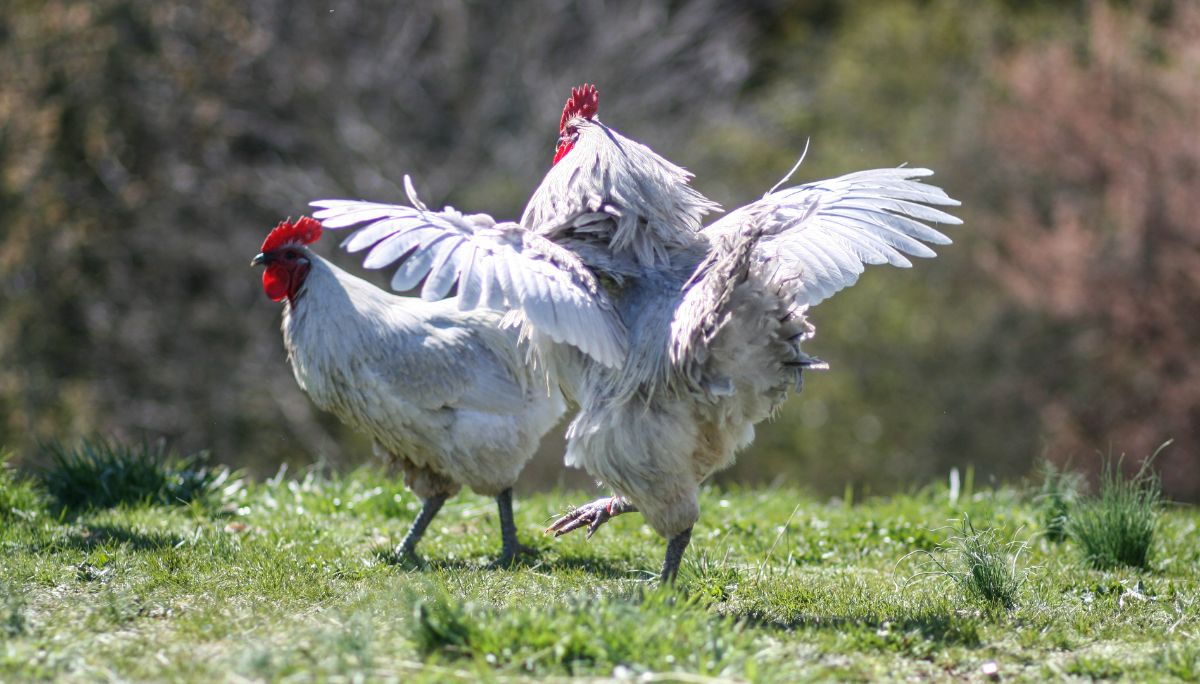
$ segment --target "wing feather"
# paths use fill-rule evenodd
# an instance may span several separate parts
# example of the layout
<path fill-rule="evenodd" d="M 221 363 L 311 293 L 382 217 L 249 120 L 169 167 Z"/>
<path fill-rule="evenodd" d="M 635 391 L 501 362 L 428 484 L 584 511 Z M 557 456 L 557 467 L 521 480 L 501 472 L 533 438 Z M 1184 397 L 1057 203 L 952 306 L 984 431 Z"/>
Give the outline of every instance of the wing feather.
<path fill-rule="evenodd" d="M 459 280 L 458 305 L 460 310 L 470 310 L 477 307 L 482 293 L 482 286 L 480 280 L 482 269 L 474 267 L 477 262 L 484 261 L 480 257 L 479 250 L 472 247 L 467 248 L 460 261 L 461 274 Z"/>
<path fill-rule="evenodd" d="M 756 258 L 778 283 L 790 283 L 799 304 L 812 305 L 855 283 L 866 265 L 887 263 L 899 267 L 911 267 L 908 257 L 930 258 L 936 254 L 928 245 L 950 245 L 951 239 L 927 223 L 957 225 L 962 221 L 936 206 L 958 206 L 942 189 L 916 180 L 933 174 L 928 169 L 903 167 L 863 171 L 768 193 L 764 198 L 732 212 L 703 230 L 711 239 L 730 237 L 748 229 L 762 231 L 754 251 Z"/>
<path fill-rule="evenodd" d="M 433 257 L 433 251 L 416 249 L 411 254 L 400 266 L 393 276 L 391 283 L 393 289 L 401 292 L 411 290 L 417 286 L 428 271 Z M 385 266 L 387 264 L 380 264 L 379 267 Z"/>
<path fill-rule="evenodd" d="M 433 301 L 442 299 L 446 296 L 454 285 L 458 277 L 458 263 L 449 259 L 462 244 L 462 240 L 454 236 L 441 241 L 433 248 L 436 253 L 424 286 L 421 293 L 422 300 Z"/>
<path fill-rule="evenodd" d="M 321 200 L 310 203 L 318 210 L 313 214 L 328 229 L 358 227 L 342 245 L 351 252 L 365 251 L 364 267 L 381 268 L 399 264 L 390 284 L 394 290 L 409 291 L 424 282 L 421 293 L 423 299 L 440 299 L 458 284 L 458 308 L 521 308 L 530 322 L 553 340 L 574 346 L 606 366 L 623 364 L 627 348 L 627 333 L 611 302 L 593 274 L 572 254 L 513 223 L 497 223 L 489 215 L 464 215 L 450 207 L 436 213 L 420 207 L 344 200 Z"/>

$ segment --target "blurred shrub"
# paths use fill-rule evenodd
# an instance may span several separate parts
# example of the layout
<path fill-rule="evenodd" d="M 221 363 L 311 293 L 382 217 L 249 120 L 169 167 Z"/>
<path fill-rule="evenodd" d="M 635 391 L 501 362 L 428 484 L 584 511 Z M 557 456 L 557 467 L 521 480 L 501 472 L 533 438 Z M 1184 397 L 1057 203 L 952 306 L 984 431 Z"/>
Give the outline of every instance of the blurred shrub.
<path fill-rule="evenodd" d="M 1168 436 L 1176 442 L 1158 461 L 1169 494 L 1194 497 L 1200 494 L 1200 287 L 1200 134 L 1200 7 L 1193 3 L 1134 3 L 1130 10 L 1093 2 L 1079 42 L 1058 41 L 1021 48 L 1003 63 L 1004 102 L 989 113 L 989 132 L 998 153 L 994 160 L 1004 175 L 1003 203 L 987 220 L 995 250 L 984 262 L 1020 308 L 1033 313 L 1007 335 L 1024 351 L 1027 366 L 1020 379 L 1023 399 L 1036 407 L 1052 454 L 1106 451 L 1113 445 L 1134 453 L 1149 453 Z"/>

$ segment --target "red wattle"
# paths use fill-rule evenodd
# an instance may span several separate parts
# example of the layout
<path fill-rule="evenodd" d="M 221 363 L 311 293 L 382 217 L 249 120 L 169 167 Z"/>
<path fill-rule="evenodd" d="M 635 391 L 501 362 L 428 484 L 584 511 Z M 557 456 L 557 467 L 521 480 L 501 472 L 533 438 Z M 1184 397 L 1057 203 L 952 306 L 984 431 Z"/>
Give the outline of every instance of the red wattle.
<path fill-rule="evenodd" d="M 573 143 L 564 142 L 557 146 L 555 155 L 553 160 L 553 164 L 557 164 L 573 147 Z"/>
<path fill-rule="evenodd" d="M 284 268 L 280 266 L 271 264 L 267 266 L 263 273 L 263 286 L 265 294 L 273 301 L 278 302 L 288 295 L 289 283 L 290 279 L 288 271 Z"/>

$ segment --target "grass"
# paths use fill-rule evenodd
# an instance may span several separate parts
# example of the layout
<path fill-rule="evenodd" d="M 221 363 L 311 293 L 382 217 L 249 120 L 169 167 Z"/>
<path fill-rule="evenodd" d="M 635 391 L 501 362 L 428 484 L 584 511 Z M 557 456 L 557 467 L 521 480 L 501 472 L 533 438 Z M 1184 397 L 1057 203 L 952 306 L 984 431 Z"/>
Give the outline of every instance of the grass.
<path fill-rule="evenodd" d="M 212 496 L 231 475 L 229 469 L 207 467 L 207 452 L 183 456 L 173 453 L 163 441 L 146 441 L 133 445 L 102 438 L 81 441 L 77 446 L 69 447 L 57 442 L 42 447 L 51 466 L 40 472 L 41 484 L 62 510 L 71 511 L 112 507 L 124 504 L 152 503 L 165 505 L 188 504 Z"/>
<path fill-rule="evenodd" d="M 517 521 L 523 540 L 542 549 L 539 558 L 509 571 L 483 568 L 499 548 L 495 507 L 491 500 L 465 493 L 448 502 L 419 548 L 427 562 L 420 568 L 389 565 L 373 551 L 396 544 L 420 506 L 399 482 L 370 469 L 339 476 L 310 471 L 235 486 L 231 480 L 188 505 L 164 505 L 160 496 L 124 497 L 115 507 L 87 507 L 70 516 L 53 516 L 54 500 L 41 499 L 42 513 L 14 517 L 0 525 L 0 681 L 66 680 L 207 681 L 542 681 L 578 677 L 653 681 L 986 680 L 992 662 L 1004 680 L 1089 679 L 1194 680 L 1199 669 L 1200 513 L 1176 506 L 1161 514 L 1148 567 L 1093 568 L 1069 541 L 1061 545 L 1021 531 L 1036 527 L 1041 512 L 1033 494 L 1007 488 L 971 492 L 951 506 L 944 486 L 848 504 L 815 500 L 790 489 L 705 490 L 703 512 L 674 592 L 647 581 L 660 564 L 664 543 L 633 514 L 616 518 L 587 543 L 581 535 L 550 541 L 538 533 L 553 515 L 595 493 L 535 495 L 518 500 Z M 980 552 L 987 568 L 1017 568 L 1017 582 L 980 580 L 979 586 L 1007 586 L 1010 609 L 993 610 L 987 597 L 969 597 L 953 585 L 906 581 L 913 571 L 903 560 L 924 551 L 954 563 Z M 5 476 L 0 498 L 30 483 Z M 1014 566 L 1015 549 L 1031 537 Z"/>
<path fill-rule="evenodd" d="M 919 575 L 947 578 L 959 589 L 965 598 L 1003 609 L 1012 609 L 1016 604 L 1025 575 L 1018 567 L 1019 558 L 1026 545 L 1018 541 L 1000 542 L 998 530 L 989 529 L 977 530 L 968 516 L 964 515 L 957 525 L 956 532 L 940 550 L 941 554 L 924 551 L 930 569 Z"/>
<path fill-rule="evenodd" d="M 1040 491 L 1037 498 L 1039 517 L 1043 533 L 1048 540 L 1057 543 L 1065 541 L 1068 537 L 1068 523 L 1071 506 L 1076 502 L 1083 487 L 1083 478 L 1079 473 L 1057 467 L 1053 462 L 1044 459 L 1039 466 L 1042 482 Z"/>
<path fill-rule="evenodd" d="M 11 466 L 11 455 L 0 451 L 0 524 L 36 517 L 44 506 L 44 497 L 32 480 L 17 473 Z"/>
<path fill-rule="evenodd" d="M 1070 535 L 1078 544 L 1088 562 L 1096 568 L 1111 568 L 1123 565 L 1138 568 L 1148 568 L 1156 529 L 1161 512 L 1161 483 L 1157 474 L 1150 469 L 1152 457 L 1143 462 L 1136 474 L 1128 478 L 1121 471 L 1120 462 L 1106 461 L 1102 470 L 1100 488 L 1098 495 L 1082 499 L 1073 506 L 1066 525 Z"/>

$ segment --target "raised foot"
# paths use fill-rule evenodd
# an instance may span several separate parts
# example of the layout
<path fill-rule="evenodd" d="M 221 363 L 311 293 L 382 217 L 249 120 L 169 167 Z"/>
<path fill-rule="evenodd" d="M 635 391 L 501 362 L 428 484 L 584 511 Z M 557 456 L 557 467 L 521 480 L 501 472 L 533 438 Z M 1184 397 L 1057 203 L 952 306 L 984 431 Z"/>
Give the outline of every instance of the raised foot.
<path fill-rule="evenodd" d="M 613 496 L 601 498 L 572 510 L 554 522 L 545 530 L 546 534 L 552 534 L 558 537 L 585 526 L 589 529 L 586 536 L 589 540 L 601 525 L 618 515 L 635 509 L 621 498 Z"/>

